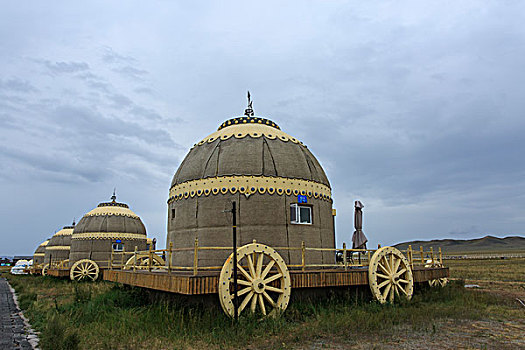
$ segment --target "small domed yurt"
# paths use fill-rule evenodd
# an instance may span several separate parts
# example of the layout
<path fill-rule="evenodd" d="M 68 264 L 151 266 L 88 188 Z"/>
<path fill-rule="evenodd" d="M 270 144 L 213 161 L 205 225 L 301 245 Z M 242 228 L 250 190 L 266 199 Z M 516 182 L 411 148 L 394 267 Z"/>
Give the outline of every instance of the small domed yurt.
<path fill-rule="evenodd" d="M 51 237 L 45 249 L 44 264 L 51 264 L 49 263 L 57 264 L 64 261 L 69 259 L 71 241 L 71 237 L 75 224 L 69 226 L 65 226 Z"/>
<path fill-rule="evenodd" d="M 50 240 L 46 240 L 39 245 L 35 251 L 33 255 L 33 267 L 36 268 L 41 266 L 44 262 L 45 255 L 45 251 L 46 247 Z"/>
<path fill-rule="evenodd" d="M 109 268 L 112 252 L 133 252 L 136 246 L 139 251 L 145 250 L 147 241 L 146 230 L 139 216 L 129 209 L 127 204 L 117 202 L 114 193 L 110 202 L 104 202 L 83 216 L 74 228 L 71 238 L 71 248 L 69 257 L 70 275 L 71 279 L 97 279 L 99 274 L 99 269 Z"/>
<path fill-rule="evenodd" d="M 173 178 L 170 189 L 168 203 L 168 221 L 167 244 L 173 243 L 173 248 L 191 248 L 197 238 L 199 247 L 232 247 L 232 214 L 225 211 L 231 210 L 233 200 L 237 207 L 237 243 L 239 247 L 255 240 L 271 247 L 291 247 L 300 248 L 302 243 L 311 248 L 335 248 L 334 223 L 330 183 L 321 165 L 306 145 L 283 131 L 271 120 L 254 116 L 250 101 L 244 116 L 232 118 L 219 125 L 218 130 L 194 145 L 180 165 Z M 231 252 L 218 250 L 203 250 L 198 252 L 198 266 L 222 266 Z M 330 252 L 308 251 L 308 264 L 323 264 L 334 263 L 334 254 Z M 172 255 L 172 265 L 177 266 L 191 266 L 194 258 L 193 251 L 179 251 Z M 280 254 L 287 264 L 301 264 L 301 250 L 280 250 Z"/>

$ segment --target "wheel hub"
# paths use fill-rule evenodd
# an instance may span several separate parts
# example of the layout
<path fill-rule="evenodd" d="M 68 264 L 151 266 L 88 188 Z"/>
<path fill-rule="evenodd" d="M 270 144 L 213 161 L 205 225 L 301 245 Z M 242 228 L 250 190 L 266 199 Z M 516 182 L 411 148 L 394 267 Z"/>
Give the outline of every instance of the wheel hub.
<path fill-rule="evenodd" d="M 252 290 L 256 293 L 260 294 L 264 292 L 265 288 L 265 285 L 262 279 L 257 279 L 259 278 L 252 280 Z"/>

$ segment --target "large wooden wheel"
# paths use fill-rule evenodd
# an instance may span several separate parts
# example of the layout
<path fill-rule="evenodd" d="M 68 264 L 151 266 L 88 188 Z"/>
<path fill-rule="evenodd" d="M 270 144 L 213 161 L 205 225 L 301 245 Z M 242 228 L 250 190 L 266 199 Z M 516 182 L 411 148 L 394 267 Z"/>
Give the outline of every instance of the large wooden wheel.
<path fill-rule="evenodd" d="M 99 274 L 99 268 L 98 264 L 94 261 L 89 259 L 83 259 L 74 263 L 70 270 L 70 279 L 76 281 L 80 281 L 85 280 L 94 281 L 98 278 Z"/>
<path fill-rule="evenodd" d="M 42 276 L 47 276 L 47 271 L 49 267 L 49 263 L 45 264 L 44 264 L 41 271 Z"/>
<path fill-rule="evenodd" d="M 123 269 L 132 269 L 135 265 L 135 268 L 144 269 L 149 267 L 149 262 L 150 258 L 148 253 L 144 253 L 140 254 L 137 254 L 137 257 L 133 256 L 127 260 L 126 264 L 124 265 Z M 165 262 L 162 258 L 155 254 L 152 254 L 152 261 L 151 266 L 156 267 L 165 266 Z"/>
<path fill-rule="evenodd" d="M 372 256 L 369 267 L 369 284 L 374 297 L 381 303 L 390 302 L 394 302 L 395 298 L 403 297 L 407 299 L 411 299 L 413 292 L 413 275 L 408 261 L 402 253 L 397 249 L 393 247 L 384 247 L 377 250 Z"/>
<path fill-rule="evenodd" d="M 444 277 L 440 278 L 434 279 L 433 280 L 429 280 L 428 282 L 431 287 L 436 287 L 438 286 L 443 287 L 447 285 L 448 283 L 448 278 Z M 436 262 L 432 263 L 430 259 L 425 266 L 425 267 L 429 267 L 440 268 L 444 267 L 442 263 Z"/>
<path fill-rule="evenodd" d="M 237 253 L 238 289 L 237 293 L 239 306 L 238 311 L 239 316 L 247 307 L 254 313 L 258 309 L 263 315 L 276 316 L 287 308 L 291 292 L 291 283 L 289 271 L 282 257 L 272 248 L 263 244 L 253 243 L 238 248 Z M 219 280 L 219 296 L 222 307 L 225 313 L 230 316 L 234 316 L 233 252 L 228 258 L 222 268 Z"/>

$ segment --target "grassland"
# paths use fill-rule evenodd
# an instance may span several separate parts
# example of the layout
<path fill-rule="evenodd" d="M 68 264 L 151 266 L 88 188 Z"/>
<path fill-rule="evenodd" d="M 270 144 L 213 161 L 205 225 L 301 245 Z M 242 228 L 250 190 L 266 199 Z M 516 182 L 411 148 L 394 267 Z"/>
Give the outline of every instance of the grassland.
<path fill-rule="evenodd" d="M 249 315 L 242 317 L 238 326 L 225 316 L 217 305 L 206 303 L 190 305 L 185 300 L 177 297 L 163 298 L 139 288 L 132 288 L 101 281 L 94 283 L 76 283 L 42 276 L 8 276 L 10 282 L 16 290 L 22 307 L 36 329 L 41 331 L 41 345 L 43 349 L 203 349 L 221 349 L 244 348 L 256 349 L 295 348 L 372 348 L 427 347 L 454 348 L 461 347 L 516 348 L 525 345 L 525 322 L 523 318 L 524 309 L 514 299 L 515 295 L 525 296 L 523 279 L 525 266 L 525 259 L 517 260 L 451 261 L 451 277 L 459 279 L 444 288 L 434 289 L 419 285 L 412 301 L 391 305 L 380 305 L 370 300 L 364 288 L 356 299 L 355 291 L 318 300 L 294 300 L 280 319 L 263 319 Z M 463 278 L 469 281 L 474 278 L 486 281 L 488 287 L 473 290 L 463 288 Z M 500 293 L 490 287 L 490 283 L 514 284 L 517 289 Z"/>

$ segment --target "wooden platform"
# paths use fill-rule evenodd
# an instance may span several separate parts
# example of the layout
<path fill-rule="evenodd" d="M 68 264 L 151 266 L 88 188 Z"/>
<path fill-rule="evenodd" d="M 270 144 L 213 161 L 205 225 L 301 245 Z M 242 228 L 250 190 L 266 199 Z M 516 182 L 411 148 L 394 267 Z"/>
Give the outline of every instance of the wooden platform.
<path fill-rule="evenodd" d="M 210 294 L 218 293 L 217 287 L 219 278 L 218 273 L 212 274 L 201 274 L 194 276 L 188 273 L 177 273 L 173 272 L 170 274 L 164 271 L 156 272 L 140 271 L 104 270 L 103 275 L 104 280 L 157 290 L 188 295 Z M 349 286 L 368 285 L 368 272 L 367 268 L 353 268 L 346 271 L 342 269 L 326 270 L 296 271 L 290 271 L 292 282 L 292 288 L 344 287 Z M 434 279 L 449 276 L 449 268 L 432 268 L 414 267 L 413 272 L 415 282 L 423 282 Z"/>
<path fill-rule="evenodd" d="M 70 271 L 69 269 L 54 269 L 48 268 L 47 273 L 49 276 L 58 277 L 69 277 Z"/>

